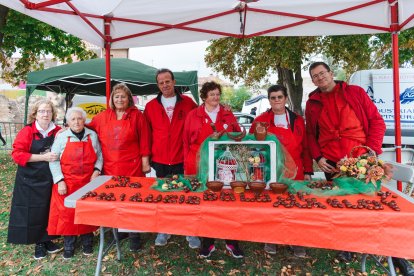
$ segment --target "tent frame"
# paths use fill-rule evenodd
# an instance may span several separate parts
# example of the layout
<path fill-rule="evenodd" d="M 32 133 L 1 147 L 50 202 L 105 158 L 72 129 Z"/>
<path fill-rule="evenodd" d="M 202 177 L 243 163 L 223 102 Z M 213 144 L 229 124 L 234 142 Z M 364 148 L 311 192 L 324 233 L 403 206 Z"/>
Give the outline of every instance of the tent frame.
<path fill-rule="evenodd" d="M 248 3 L 259 1 L 257 0 L 240 0 L 239 4 L 234 8 L 223 12 L 213 14 L 177 24 L 170 24 L 126 18 L 122 18 L 83 13 L 76 8 L 71 2 L 71 0 L 47 0 L 36 3 L 29 0 L 19 0 L 28 9 L 46 12 L 68 14 L 78 16 L 96 32 L 105 41 L 106 67 L 107 76 L 106 91 L 107 99 L 109 98 L 110 86 L 110 57 L 111 43 L 122 40 L 126 40 L 168 30 L 175 29 L 241 38 L 246 38 L 263 35 L 276 31 L 290 28 L 296 26 L 313 22 L 318 21 L 370 29 L 374 31 L 386 32 L 390 32 L 392 37 L 393 68 L 394 90 L 394 99 L 399 99 L 399 85 L 398 32 L 407 24 L 414 19 L 414 14 L 409 17 L 399 25 L 398 14 L 398 0 L 373 0 L 365 3 L 316 17 L 299 14 L 282 12 L 253 8 L 249 7 Z M 391 9 L 391 24 L 389 28 L 329 18 L 334 16 L 384 2 L 387 1 Z M 247 11 L 252 12 L 285 16 L 303 20 L 293 23 L 265 30 L 247 35 L 245 35 L 246 17 Z M 188 25 L 228 15 L 235 13 L 240 13 L 240 34 L 236 34 L 193 27 L 189 27 Z M 148 25 L 159 27 L 155 29 L 130 35 L 112 38 L 110 31 L 110 23 L 115 20 L 132 23 Z M 395 135 L 396 157 L 397 162 L 401 162 L 401 124 L 399 115 L 400 111 L 400 101 L 394 100 L 395 116 Z M 98 18 L 104 20 L 104 33 L 102 33 L 90 22 L 89 18 Z M 50 7 L 50 6 L 61 3 L 66 3 L 73 11 L 64 10 Z M 402 188 L 401 183 L 398 183 L 398 189 Z"/>

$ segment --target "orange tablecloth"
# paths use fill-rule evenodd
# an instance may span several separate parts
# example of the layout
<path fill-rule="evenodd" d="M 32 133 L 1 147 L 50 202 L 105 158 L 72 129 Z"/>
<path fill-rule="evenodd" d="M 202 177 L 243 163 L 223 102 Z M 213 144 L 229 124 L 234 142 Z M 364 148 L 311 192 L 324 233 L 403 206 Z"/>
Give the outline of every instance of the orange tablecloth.
<path fill-rule="evenodd" d="M 273 202 L 262 203 L 256 202 L 240 202 L 237 194 L 235 202 L 219 201 L 201 201 L 200 205 L 133 202 L 127 200 L 132 195 L 139 191 L 144 199 L 151 192 L 155 197 L 159 194 L 165 195 L 174 193 L 162 193 L 149 188 L 154 181 L 154 178 L 131 178 L 131 181 L 137 181 L 143 184 L 143 189 L 121 188 L 107 189 L 102 185 L 94 191 L 115 194 L 117 201 L 98 201 L 94 198 L 89 198 L 77 201 L 75 222 L 85 224 L 100 226 L 131 229 L 149 232 L 157 232 L 205 237 L 210 237 L 282 244 L 298 245 L 400 257 L 414 259 L 413 243 L 414 239 L 414 204 L 401 197 L 393 198 L 401 209 L 399 213 L 386 206 L 383 211 L 377 211 L 362 209 L 340 209 L 329 207 L 325 209 L 306 209 L 292 208 L 288 209 L 281 206 L 275 209 L 272 205 L 278 195 L 270 193 Z M 371 197 L 360 195 L 337 197 L 340 201 L 345 198 L 352 202 L 362 198 L 379 200 L 379 196 Z M 125 201 L 120 201 L 118 196 L 122 193 L 126 193 Z M 202 197 L 202 193 L 179 193 L 175 194 L 196 195 Z M 327 205 L 325 197 L 317 200 Z M 246 193 L 247 198 L 252 196 Z"/>

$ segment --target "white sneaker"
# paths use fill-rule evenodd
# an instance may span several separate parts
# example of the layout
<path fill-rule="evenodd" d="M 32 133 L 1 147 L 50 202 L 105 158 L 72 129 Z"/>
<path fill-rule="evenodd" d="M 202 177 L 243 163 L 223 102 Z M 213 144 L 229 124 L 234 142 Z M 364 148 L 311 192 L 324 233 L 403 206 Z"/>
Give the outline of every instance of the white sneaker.
<path fill-rule="evenodd" d="M 190 236 L 186 236 L 186 241 L 187 239 L 190 248 L 192 249 L 196 249 L 201 247 L 201 242 L 199 238 L 198 237 Z"/>
<path fill-rule="evenodd" d="M 269 254 L 274 255 L 277 253 L 276 248 L 276 244 L 272 244 L 266 243 L 264 247 L 264 251 Z"/>
<path fill-rule="evenodd" d="M 171 236 L 172 235 L 162 233 L 158 233 L 157 237 L 155 241 L 155 245 L 158 246 L 165 246 L 167 244 L 168 240 Z"/>

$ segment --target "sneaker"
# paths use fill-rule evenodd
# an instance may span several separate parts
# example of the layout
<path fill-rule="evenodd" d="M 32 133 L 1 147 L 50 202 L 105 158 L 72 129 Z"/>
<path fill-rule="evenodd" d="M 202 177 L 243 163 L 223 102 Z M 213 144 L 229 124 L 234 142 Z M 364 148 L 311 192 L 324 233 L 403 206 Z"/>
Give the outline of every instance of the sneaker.
<path fill-rule="evenodd" d="M 168 234 L 158 233 L 157 237 L 155 241 L 155 245 L 158 246 L 164 246 L 166 245 L 168 241 L 171 236 L 171 235 Z"/>
<path fill-rule="evenodd" d="M 64 250 L 63 257 L 63 259 L 67 260 L 72 258 L 74 255 L 74 250 Z"/>
<path fill-rule="evenodd" d="M 92 245 L 86 245 L 88 246 L 83 246 L 83 255 L 87 256 L 91 256 L 93 253 L 93 249 Z"/>
<path fill-rule="evenodd" d="M 291 248 L 293 251 L 294 256 L 300 258 L 305 258 L 306 256 L 306 251 L 304 247 L 300 246 L 291 246 Z"/>
<path fill-rule="evenodd" d="M 202 247 L 199 252 L 199 256 L 202 258 L 207 258 L 211 256 L 212 252 L 216 251 L 215 250 L 215 246 L 213 245 L 215 244 L 211 245 L 207 247 Z"/>
<path fill-rule="evenodd" d="M 186 240 L 188 241 L 188 244 L 191 249 L 195 249 L 200 248 L 201 244 L 201 242 L 199 238 L 198 237 L 190 236 L 186 236 Z"/>
<path fill-rule="evenodd" d="M 342 251 L 337 254 L 337 258 L 341 261 L 345 263 L 350 263 L 352 260 L 352 256 L 351 252 L 346 251 Z"/>
<path fill-rule="evenodd" d="M 226 244 L 226 248 L 229 252 L 234 258 L 243 258 L 244 256 L 244 255 L 243 251 L 239 248 L 238 244 Z"/>
<path fill-rule="evenodd" d="M 45 247 L 48 253 L 50 253 L 50 254 L 59 252 L 63 250 L 63 247 L 60 247 L 56 244 L 51 241 L 48 241 L 44 243 L 45 245 Z"/>
<path fill-rule="evenodd" d="M 277 253 L 276 248 L 276 244 L 272 244 L 266 243 L 264 247 L 264 251 L 269 254 L 274 255 Z"/>
<path fill-rule="evenodd" d="M 35 251 L 34 258 L 35 260 L 39 260 L 45 258 L 47 254 L 46 248 L 44 243 L 37 243 L 35 246 Z"/>
<path fill-rule="evenodd" d="M 141 241 L 139 237 L 132 237 L 130 238 L 129 251 L 132 252 L 138 252 L 141 248 Z"/>

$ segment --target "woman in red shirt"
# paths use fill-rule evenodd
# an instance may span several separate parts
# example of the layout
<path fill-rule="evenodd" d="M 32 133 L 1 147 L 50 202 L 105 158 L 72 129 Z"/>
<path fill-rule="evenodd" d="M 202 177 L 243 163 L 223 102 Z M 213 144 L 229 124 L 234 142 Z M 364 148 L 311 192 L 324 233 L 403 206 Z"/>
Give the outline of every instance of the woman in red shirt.
<path fill-rule="evenodd" d="M 239 132 L 240 128 L 235 117 L 232 112 L 227 110 L 220 104 L 221 90 L 221 86 L 214 82 L 206 82 L 202 87 L 200 91 L 200 97 L 204 103 L 197 108 L 192 110 L 187 116 L 185 121 L 183 137 L 184 147 L 184 171 L 186 175 L 196 175 L 198 160 L 197 156 L 201 143 L 215 131 L 220 131 L 225 130 L 231 132 Z M 201 247 L 199 253 L 200 257 L 206 258 L 210 256 L 214 250 L 215 252 L 214 239 L 210 238 L 203 238 Z M 243 258 L 245 253 L 238 247 L 238 242 L 234 240 L 226 240 L 226 249 L 236 258 Z"/>
<path fill-rule="evenodd" d="M 46 229 L 48 225 L 49 211 L 53 180 L 49 167 L 49 162 L 56 161 L 59 157 L 57 154 L 50 151 L 52 145 L 56 134 L 61 128 L 53 123 L 57 115 L 56 109 L 50 100 L 42 100 L 35 103 L 29 116 L 28 120 L 29 124 L 22 129 L 17 135 L 13 144 L 12 158 L 18 165 L 12 199 L 8 232 L 8 242 L 16 244 L 36 244 L 34 257 L 36 260 L 45 258 L 47 253 L 55 253 L 63 249 L 51 241 L 58 236 L 49 236 Z"/>
<path fill-rule="evenodd" d="M 295 179 L 298 180 L 311 180 L 310 176 L 313 172 L 312 161 L 307 145 L 305 126 L 304 119 L 299 115 L 293 112 L 286 107 L 287 97 L 287 91 L 285 87 L 281 85 L 274 85 L 268 88 L 268 97 L 271 109 L 258 116 L 253 122 L 250 133 L 253 133 L 257 122 L 266 122 L 268 125 L 268 132 L 274 134 L 278 139 L 285 149 L 291 156 L 297 168 Z M 295 256 L 300 257 L 304 257 L 307 256 L 303 247 L 292 246 Z M 265 251 L 271 254 L 276 254 L 276 246 L 273 244 L 265 244 Z"/>
<path fill-rule="evenodd" d="M 87 126 L 97 133 L 102 150 L 103 160 L 103 174 L 117 176 L 136 176 L 143 177 L 146 173 L 150 171 L 149 159 L 150 151 L 150 144 L 148 124 L 145 117 L 139 109 L 135 106 L 130 89 L 124 83 L 120 83 L 114 86 L 110 98 L 110 108 L 96 115 L 93 119 Z M 140 237 L 138 233 L 130 233 L 130 251 L 138 251 L 140 248 Z"/>

